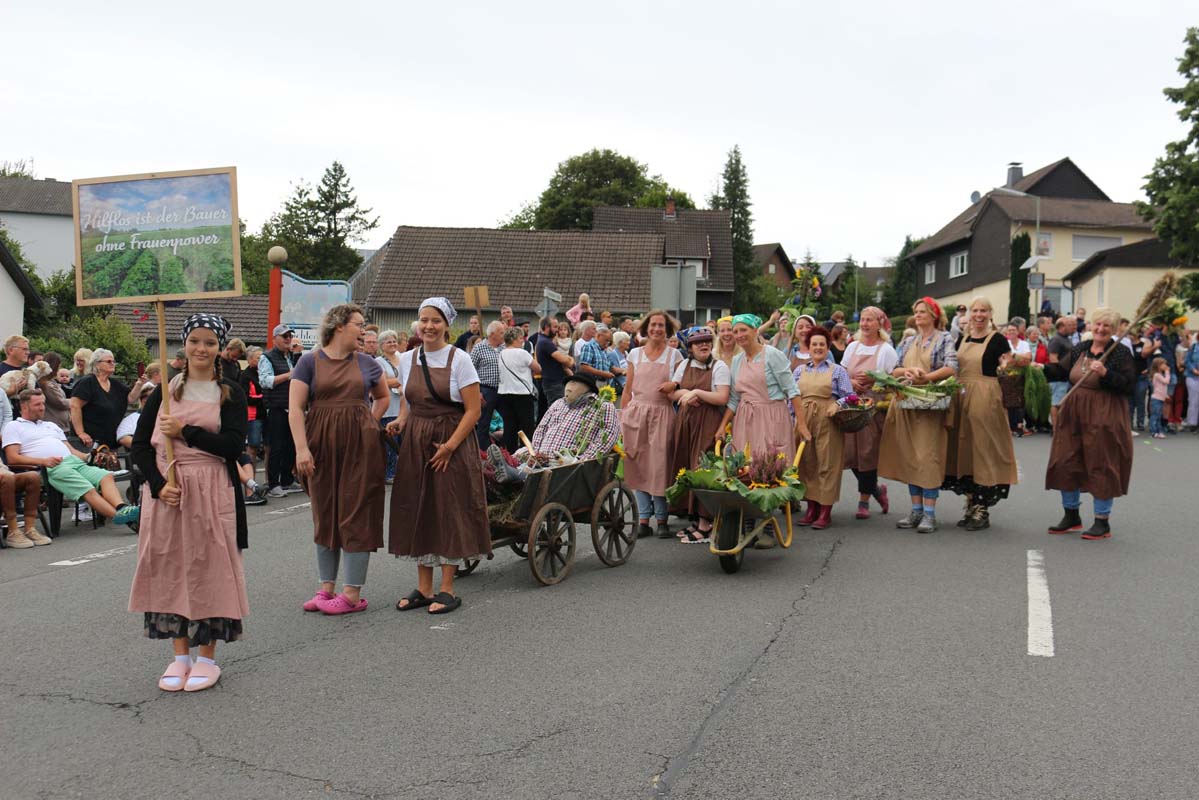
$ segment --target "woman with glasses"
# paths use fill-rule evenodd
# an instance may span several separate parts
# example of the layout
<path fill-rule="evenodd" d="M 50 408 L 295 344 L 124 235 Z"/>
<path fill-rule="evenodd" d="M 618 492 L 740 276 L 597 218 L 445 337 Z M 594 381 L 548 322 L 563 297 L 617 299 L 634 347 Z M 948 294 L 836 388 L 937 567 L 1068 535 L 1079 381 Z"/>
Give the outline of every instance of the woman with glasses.
<path fill-rule="evenodd" d="M 100 348 L 93 351 L 90 363 L 91 374 L 85 376 L 76 383 L 71 395 L 70 408 L 72 424 L 79 438 L 87 449 L 102 444 L 114 449 L 118 446 L 116 432 L 128 406 L 137 403 L 144 379 L 139 378 L 132 388 L 114 376 L 116 367 L 114 354 L 109 349 Z"/>

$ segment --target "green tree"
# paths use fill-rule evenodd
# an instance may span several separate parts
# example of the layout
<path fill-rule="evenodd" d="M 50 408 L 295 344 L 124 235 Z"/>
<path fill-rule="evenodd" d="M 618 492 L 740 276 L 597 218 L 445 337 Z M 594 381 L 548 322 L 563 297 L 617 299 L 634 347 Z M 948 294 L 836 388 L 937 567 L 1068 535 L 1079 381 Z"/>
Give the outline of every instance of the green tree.
<path fill-rule="evenodd" d="M 53 351 L 59 353 L 68 364 L 76 349 L 103 347 L 113 351 L 118 376 L 131 381 L 137 375 L 137 364 L 149 362 L 149 355 L 145 342 L 136 337 L 130 324 L 113 313 L 93 315 L 49 333 L 30 335 L 31 347 L 42 352 Z"/>
<path fill-rule="evenodd" d="M 1009 298 L 1008 319 L 1019 316 L 1029 320 L 1030 314 L 1028 280 L 1028 270 L 1021 269 L 1020 265 L 1025 263 L 1031 255 L 1031 239 L 1028 232 L 1023 232 L 1012 239 L 1010 247 L 1011 261 L 1011 269 L 1009 285 Z"/>
<path fill-rule="evenodd" d="M 733 250 L 734 288 L 733 302 L 736 309 L 762 313 L 772 311 L 763 290 L 770 281 L 763 276 L 753 257 L 753 220 L 748 186 L 749 182 L 739 147 L 735 145 L 729 152 L 718 189 L 709 200 L 713 208 L 729 210 Z"/>
<path fill-rule="evenodd" d="M 686 192 L 670 186 L 658 176 L 654 176 L 651 180 L 651 185 L 641 196 L 636 199 L 633 205 L 638 208 L 665 208 L 667 198 L 673 198 L 677 209 L 695 209 L 696 205 L 692 199 Z"/>
<path fill-rule="evenodd" d="M 898 255 L 888 263 L 894 268 L 890 280 L 883 289 L 882 306 L 888 315 L 893 316 L 910 314 L 911 304 L 917 299 L 917 262 L 912 256 L 913 251 L 921 245 L 926 237 L 914 238 L 908 234 Z"/>
<path fill-rule="evenodd" d="M 498 221 L 498 226 L 500 229 L 511 230 L 531 230 L 535 229 L 537 205 L 530 203 L 526 203 L 516 212 L 506 219 Z"/>
<path fill-rule="evenodd" d="M 288 252 L 287 269 L 303 277 L 328 280 L 343 280 L 351 276 L 362 264 L 362 259 L 350 244 L 363 241 L 366 234 L 378 226 L 378 217 L 371 218 L 372 209 L 361 207 L 344 167 L 335 160 L 315 188 L 303 180 L 294 186 L 282 209 L 270 217 L 256 235 L 243 228 L 241 237 L 244 287 L 248 293 L 265 293 L 269 287 L 270 264 L 266 260 L 266 254 L 273 245 L 282 245 Z"/>
<path fill-rule="evenodd" d="M 1181 278 L 1179 286 L 1179 297 L 1192 309 L 1199 310 L 1199 272 L 1193 272 L 1185 275 Z"/>
<path fill-rule="evenodd" d="M 1179 105 L 1177 116 L 1189 127 L 1184 137 L 1166 145 L 1165 155 L 1157 159 L 1144 187 L 1149 203 L 1137 203 L 1138 212 L 1153 225 L 1157 236 L 1169 245 L 1171 255 L 1188 265 L 1199 264 L 1199 27 L 1189 27 L 1184 38 L 1185 48 L 1183 56 L 1179 60 L 1178 72 L 1185 79 L 1184 86 L 1162 90 L 1168 100 Z"/>
<path fill-rule="evenodd" d="M 0 178 L 11 178 L 32 179 L 36 178 L 33 167 L 33 158 L 0 161 Z"/>
<path fill-rule="evenodd" d="M 534 227 L 541 230 L 591 229 L 593 207 L 600 205 L 631 206 L 651 188 L 646 165 L 609 149 L 594 149 L 583 154 L 569 158 L 559 164 L 546 189 L 539 198 L 534 216 Z"/>

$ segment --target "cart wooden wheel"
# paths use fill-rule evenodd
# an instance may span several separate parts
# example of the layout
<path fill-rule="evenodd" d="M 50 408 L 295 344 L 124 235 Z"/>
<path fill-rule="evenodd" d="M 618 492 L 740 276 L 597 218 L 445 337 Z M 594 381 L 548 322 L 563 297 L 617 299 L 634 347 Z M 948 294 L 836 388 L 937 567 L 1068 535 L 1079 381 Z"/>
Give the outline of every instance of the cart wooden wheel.
<path fill-rule="evenodd" d="M 512 551 L 522 558 L 528 558 L 527 542 L 523 541 L 514 541 L 509 546 Z"/>
<path fill-rule="evenodd" d="M 462 564 L 457 566 L 455 573 L 455 577 L 463 577 L 469 575 L 476 569 L 480 562 L 480 559 L 465 559 Z"/>
<path fill-rule="evenodd" d="M 534 578 L 543 585 L 553 585 L 564 579 L 573 566 L 576 547 L 576 527 L 569 509 L 560 503 L 548 503 L 539 510 L 531 523 L 528 542 L 528 562 Z"/>
<path fill-rule="evenodd" d="M 634 495 L 621 482 L 614 480 L 605 485 L 598 494 L 590 517 L 591 535 L 596 554 L 603 563 L 611 567 L 619 566 L 626 562 L 636 544 L 638 519 Z"/>
<path fill-rule="evenodd" d="M 742 525 L 742 513 L 721 513 L 716 523 L 716 540 L 718 549 L 725 550 L 734 548 L 739 541 Z M 736 573 L 741 567 L 744 557 L 744 549 L 733 555 L 722 555 L 718 557 L 722 569 L 729 574 Z"/>

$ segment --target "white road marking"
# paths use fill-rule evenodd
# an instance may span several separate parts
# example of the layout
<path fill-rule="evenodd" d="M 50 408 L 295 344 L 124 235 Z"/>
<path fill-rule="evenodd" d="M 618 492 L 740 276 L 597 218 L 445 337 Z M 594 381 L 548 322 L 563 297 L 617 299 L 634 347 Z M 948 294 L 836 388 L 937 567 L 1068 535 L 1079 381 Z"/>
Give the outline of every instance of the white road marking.
<path fill-rule="evenodd" d="M 308 508 L 311 506 L 311 502 L 307 502 L 284 508 L 266 512 L 272 515 L 288 514 L 298 510 Z"/>
<path fill-rule="evenodd" d="M 1027 550 L 1028 614 L 1027 655 L 1049 657 L 1055 656 L 1052 616 L 1048 586 L 1042 550 Z"/>
<path fill-rule="evenodd" d="M 51 562 L 48 566 L 74 566 L 89 563 L 93 561 L 134 552 L 135 552 L 138 546 L 136 542 L 135 543 L 121 547 L 90 554 L 73 559 Z"/>

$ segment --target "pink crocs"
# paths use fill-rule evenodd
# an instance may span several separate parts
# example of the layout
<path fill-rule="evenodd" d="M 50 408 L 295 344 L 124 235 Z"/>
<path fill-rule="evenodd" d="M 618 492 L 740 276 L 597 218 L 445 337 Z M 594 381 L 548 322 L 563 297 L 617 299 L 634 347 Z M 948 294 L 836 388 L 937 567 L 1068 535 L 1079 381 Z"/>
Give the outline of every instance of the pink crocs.
<path fill-rule="evenodd" d="M 334 596 L 330 593 L 322 589 L 317 592 L 312 598 L 304 603 L 302 607 L 305 612 L 315 612 L 321 610 L 319 604 L 325 601 L 332 600 Z"/>
<path fill-rule="evenodd" d="M 318 601 L 317 605 L 319 610 L 326 615 L 337 615 L 362 611 L 366 609 L 368 604 L 366 600 L 360 598 L 357 604 L 352 604 L 344 594 L 339 594 L 329 599 Z"/>

